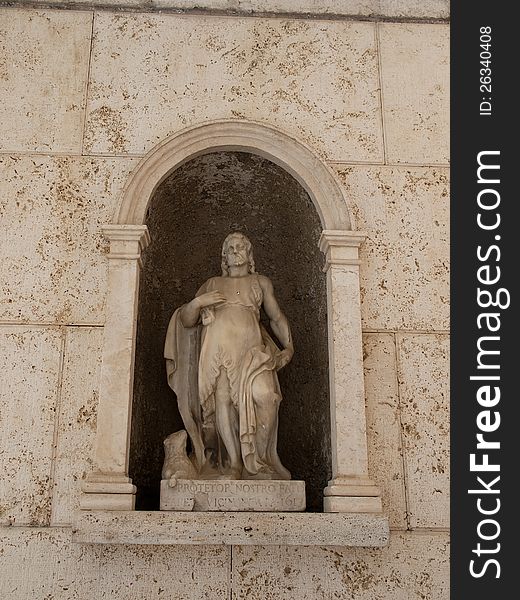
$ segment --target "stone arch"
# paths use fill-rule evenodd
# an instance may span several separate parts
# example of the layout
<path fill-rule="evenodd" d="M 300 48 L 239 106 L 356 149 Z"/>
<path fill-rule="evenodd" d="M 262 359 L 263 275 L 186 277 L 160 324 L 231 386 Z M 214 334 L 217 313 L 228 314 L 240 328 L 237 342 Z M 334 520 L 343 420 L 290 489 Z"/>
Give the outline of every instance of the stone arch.
<path fill-rule="evenodd" d="M 296 179 L 308 193 L 318 213 L 324 230 L 352 230 L 352 221 L 342 191 L 329 168 L 313 151 L 303 144 L 278 130 L 266 125 L 252 122 L 223 120 L 195 126 L 176 133 L 159 144 L 142 159 L 130 177 L 124 189 L 119 207 L 113 224 L 144 225 L 148 204 L 156 188 L 174 170 L 189 160 L 206 153 L 220 151 L 236 151 L 252 153 L 267 159 L 281 167 Z"/>
<path fill-rule="evenodd" d="M 259 155 L 284 169 L 304 188 L 314 205 L 323 227 L 318 247 L 324 254 L 327 285 L 327 298 L 332 477 L 324 491 L 324 512 L 362 513 L 382 511 L 380 492 L 368 476 L 368 468 L 361 326 L 361 305 L 359 271 L 359 248 L 366 236 L 354 230 L 347 206 L 340 187 L 324 162 L 304 144 L 269 126 L 245 121 L 215 121 L 184 130 L 160 143 L 140 162 L 128 180 L 112 224 L 102 228 L 110 242 L 108 280 L 97 425 L 93 468 L 82 485 L 81 509 L 86 510 L 134 510 L 136 489 L 128 475 L 138 296 L 141 253 L 151 240 L 145 222 L 149 203 L 156 189 L 167 176 L 188 160 L 210 152 L 233 151 Z"/>

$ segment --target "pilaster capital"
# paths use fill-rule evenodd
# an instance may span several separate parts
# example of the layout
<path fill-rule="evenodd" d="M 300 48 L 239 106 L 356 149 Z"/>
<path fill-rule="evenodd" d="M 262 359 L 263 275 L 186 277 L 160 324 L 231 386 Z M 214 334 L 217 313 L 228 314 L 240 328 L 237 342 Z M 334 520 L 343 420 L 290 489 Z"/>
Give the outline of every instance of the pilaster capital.
<path fill-rule="evenodd" d="M 102 234 L 110 241 L 110 250 L 108 256 L 109 259 L 121 259 L 140 260 L 141 254 L 150 243 L 150 235 L 146 225 L 125 225 L 106 225 L 102 227 Z"/>
<path fill-rule="evenodd" d="M 321 235 L 319 241 L 319 248 L 325 254 L 326 260 L 324 271 L 327 271 L 331 265 L 360 265 L 359 254 L 359 248 L 366 238 L 367 234 L 359 231 L 343 230 L 324 230 Z"/>

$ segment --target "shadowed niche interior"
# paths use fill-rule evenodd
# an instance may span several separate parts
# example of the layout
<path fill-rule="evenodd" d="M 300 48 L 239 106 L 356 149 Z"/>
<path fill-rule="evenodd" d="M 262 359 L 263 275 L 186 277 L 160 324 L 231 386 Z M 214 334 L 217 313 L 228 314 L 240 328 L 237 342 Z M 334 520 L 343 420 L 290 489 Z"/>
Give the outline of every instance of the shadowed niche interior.
<path fill-rule="evenodd" d="M 137 489 L 136 509 L 158 510 L 164 438 L 174 431 L 184 428 L 177 407 L 175 394 L 167 384 L 163 349 L 168 322 L 175 309 L 192 299 L 200 286 L 210 277 L 220 275 L 222 241 L 232 230 L 244 233 L 252 242 L 257 272 L 269 277 L 273 283 L 276 297 L 291 326 L 295 349 L 292 362 L 278 373 L 283 397 L 279 411 L 278 451 L 282 462 L 290 471 L 293 479 L 302 479 L 306 481 L 307 511 L 322 511 L 322 492 L 331 475 L 330 424 L 327 336 L 327 307 L 325 275 L 322 271 L 324 259 L 317 246 L 322 227 L 317 212 L 307 193 L 293 177 L 272 162 L 253 154 L 236 152 L 215 152 L 192 159 L 170 174 L 157 189 L 150 202 L 146 221 L 152 240 L 144 255 L 139 295 L 130 457 L 130 474 Z M 270 332 L 267 319 L 264 313 L 261 320 Z"/>

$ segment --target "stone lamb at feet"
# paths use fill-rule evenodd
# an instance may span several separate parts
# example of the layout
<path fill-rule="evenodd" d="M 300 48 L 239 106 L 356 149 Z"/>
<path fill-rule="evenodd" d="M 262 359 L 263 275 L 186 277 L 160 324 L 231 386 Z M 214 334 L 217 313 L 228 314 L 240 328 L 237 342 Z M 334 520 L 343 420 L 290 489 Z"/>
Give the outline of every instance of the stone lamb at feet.
<path fill-rule="evenodd" d="M 187 433 L 182 430 L 169 435 L 164 441 L 165 459 L 162 471 L 162 479 L 168 479 L 171 487 L 174 487 L 177 479 L 193 479 L 198 477 L 197 470 L 188 456 L 186 450 Z"/>

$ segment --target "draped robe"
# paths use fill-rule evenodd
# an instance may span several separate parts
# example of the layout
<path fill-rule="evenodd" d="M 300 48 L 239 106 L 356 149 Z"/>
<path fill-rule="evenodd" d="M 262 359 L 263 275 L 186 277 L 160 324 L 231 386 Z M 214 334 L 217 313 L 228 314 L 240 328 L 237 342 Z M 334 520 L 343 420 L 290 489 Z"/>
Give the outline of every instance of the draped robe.
<path fill-rule="evenodd" d="M 193 451 L 200 470 L 205 463 L 205 450 L 209 448 L 217 452 L 221 466 L 225 458 L 225 449 L 220 441 L 218 428 L 215 418 L 215 391 L 218 377 L 224 372 L 227 376 L 232 404 L 238 417 L 238 433 L 241 454 L 246 477 L 253 477 L 261 473 L 272 473 L 272 479 L 290 479 L 290 474 L 281 463 L 276 450 L 278 417 L 270 434 L 265 456 L 259 456 L 256 440 L 257 426 L 257 400 L 253 395 L 255 377 L 266 371 L 272 371 L 273 393 L 281 401 L 281 393 L 276 373 L 279 351 L 275 343 L 260 323 L 260 308 L 264 297 L 256 273 L 242 277 L 215 277 L 208 280 L 198 291 L 196 295 L 217 290 L 227 299 L 223 303 L 202 309 L 200 322 L 194 327 L 188 328 L 183 326 L 180 317 L 181 306 L 172 316 L 167 332 L 164 355 L 167 360 L 168 383 L 176 393 L 181 416 L 192 443 Z"/>

